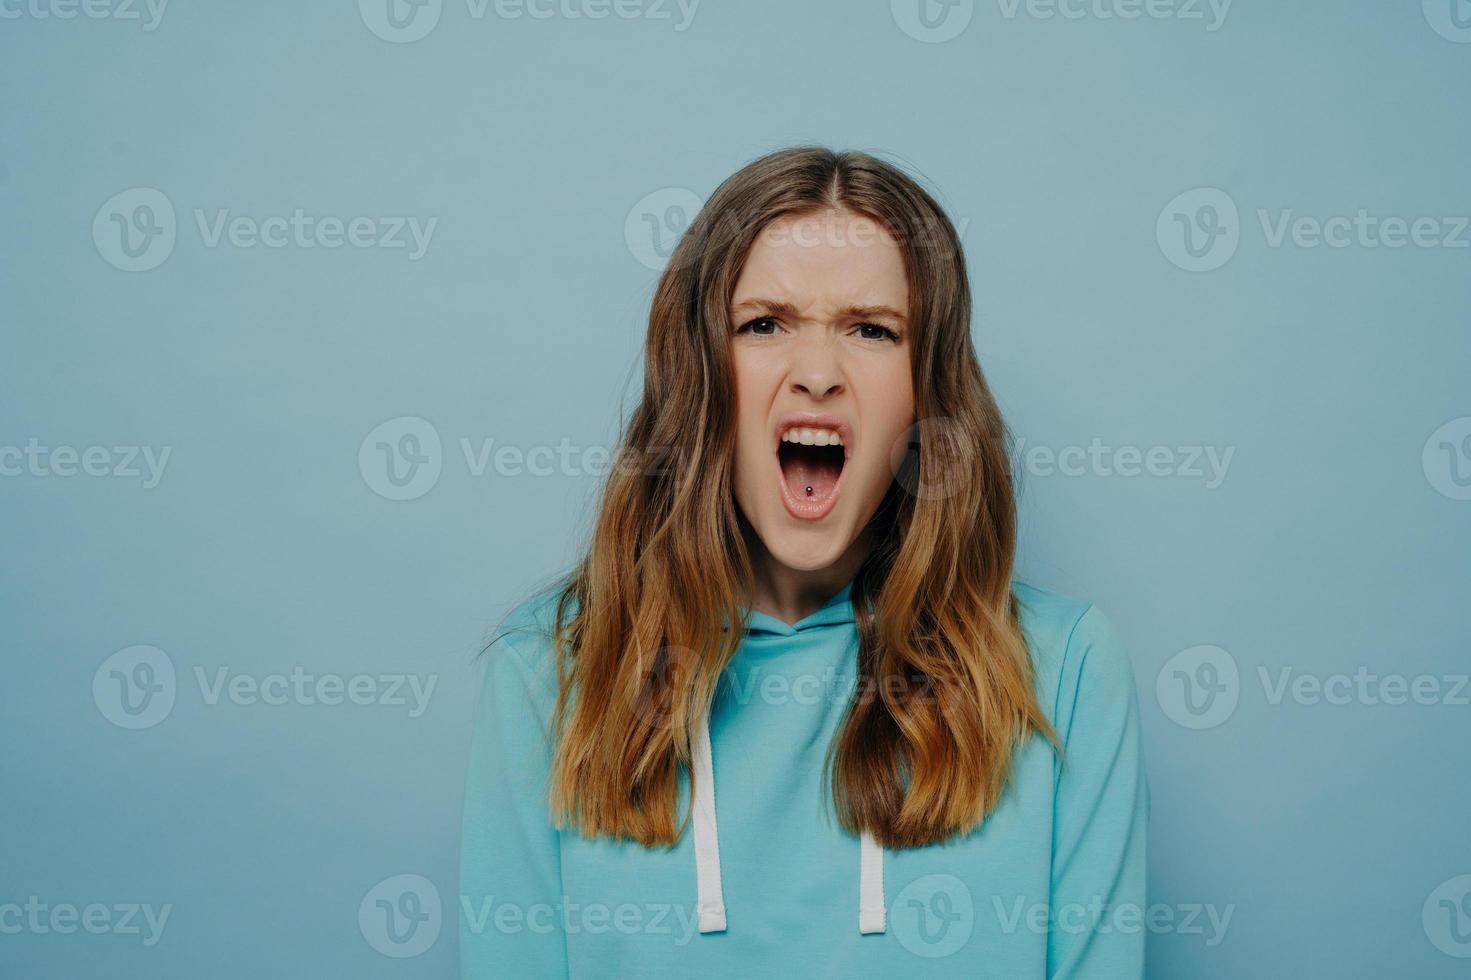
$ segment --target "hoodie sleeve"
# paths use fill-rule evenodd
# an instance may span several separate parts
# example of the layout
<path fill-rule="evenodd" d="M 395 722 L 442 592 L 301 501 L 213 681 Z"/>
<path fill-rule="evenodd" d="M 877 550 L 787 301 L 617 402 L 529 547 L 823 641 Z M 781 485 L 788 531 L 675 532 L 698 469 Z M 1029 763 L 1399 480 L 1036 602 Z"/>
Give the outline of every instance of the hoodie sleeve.
<path fill-rule="evenodd" d="M 461 840 L 459 929 L 461 949 L 461 976 L 466 980 L 490 980 L 501 977 L 560 978 L 567 976 L 560 860 L 559 832 L 551 826 L 547 803 L 547 782 L 550 763 L 550 720 L 555 701 L 555 668 L 549 656 L 527 660 L 506 636 L 496 641 L 485 654 L 488 664 L 475 722 L 467 775 Z"/>
<path fill-rule="evenodd" d="M 1113 626 L 1097 608 L 1090 606 L 1075 623 L 1064 656 L 1055 721 L 1065 749 L 1057 776 L 1053 837 L 1051 924 L 1048 937 L 1048 976 L 1057 980 L 1124 980 L 1143 977 L 1146 930 L 1146 829 L 1150 802 L 1141 749 L 1139 714 L 1131 662 Z"/>

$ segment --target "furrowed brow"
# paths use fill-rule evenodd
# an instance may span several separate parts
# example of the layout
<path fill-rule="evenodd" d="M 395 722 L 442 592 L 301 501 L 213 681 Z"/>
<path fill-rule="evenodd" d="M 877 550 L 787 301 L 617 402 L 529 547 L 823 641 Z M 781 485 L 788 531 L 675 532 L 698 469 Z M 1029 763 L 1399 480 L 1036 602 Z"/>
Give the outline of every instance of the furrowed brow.
<path fill-rule="evenodd" d="M 845 318 L 863 319 L 886 318 L 895 320 L 902 324 L 906 322 L 906 316 L 901 312 L 887 305 L 853 305 L 843 309 L 840 315 Z M 760 309 L 777 316 L 796 316 L 797 310 L 793 305 L 787 302 L 757 297 L 752 297 L 736 303 L 732 309 L 736 311 Z"/>

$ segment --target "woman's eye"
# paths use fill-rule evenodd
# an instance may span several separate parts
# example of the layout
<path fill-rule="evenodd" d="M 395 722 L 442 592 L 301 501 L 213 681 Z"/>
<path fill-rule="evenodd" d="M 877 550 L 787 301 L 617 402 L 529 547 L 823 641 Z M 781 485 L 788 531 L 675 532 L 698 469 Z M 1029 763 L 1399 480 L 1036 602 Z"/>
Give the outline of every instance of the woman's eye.
<path fill-rule="evenodd" d="M 776 333 L 777 327 L 776 321 L 769 317 L 759 317 L 744 324 L 735 332 L 740 333 L 748 332 L 759 335 L 768 336 Z"/>
<path fill-rule="evenodd" d="M 876 324 L 867 323 L 858 325 L 858 332 L 863 339 L 876 340 L 888 340 L 897 342 L 899 338 L 898 334 L 886 327 Z"/>

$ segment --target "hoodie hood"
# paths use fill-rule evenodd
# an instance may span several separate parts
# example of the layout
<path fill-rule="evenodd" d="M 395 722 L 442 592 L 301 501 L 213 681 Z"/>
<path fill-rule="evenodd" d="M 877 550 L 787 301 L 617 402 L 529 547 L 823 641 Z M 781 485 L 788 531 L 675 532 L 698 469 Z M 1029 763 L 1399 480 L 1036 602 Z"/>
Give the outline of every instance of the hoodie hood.
<path fill-rule="evenodd" d="M 853 583 L 851 579 L 842 589 L 811 614 L 794 624 L 788 624 L 772 616 L 753 609 L 742 607 L 742 612 L 746 619 L 746 636 L 765 636 L 790 637 L 817 627 L 854 622 L 856 617 L 852 599 Z"/>

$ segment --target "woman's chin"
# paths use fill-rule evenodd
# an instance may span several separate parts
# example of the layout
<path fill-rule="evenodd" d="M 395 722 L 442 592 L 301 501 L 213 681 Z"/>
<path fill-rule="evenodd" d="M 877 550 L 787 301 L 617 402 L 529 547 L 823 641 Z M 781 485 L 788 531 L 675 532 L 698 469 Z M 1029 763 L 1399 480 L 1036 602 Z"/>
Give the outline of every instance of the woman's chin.
<path fill-rule="evenodd" d="M 829 527 L 820 528 L 808 526 L 794 530 L 779 531 L 769 537 L 763 535 L 763 542 L 772 558 L 781 565 L 795 571 L 818 571 L 831 567 L 841 559 L 853 542 L 847 528 Z"/>

